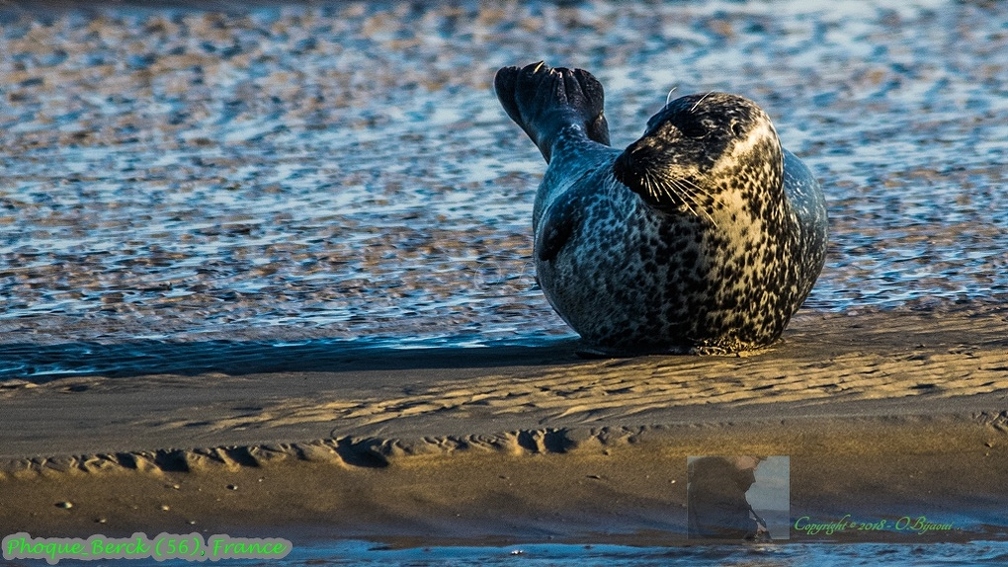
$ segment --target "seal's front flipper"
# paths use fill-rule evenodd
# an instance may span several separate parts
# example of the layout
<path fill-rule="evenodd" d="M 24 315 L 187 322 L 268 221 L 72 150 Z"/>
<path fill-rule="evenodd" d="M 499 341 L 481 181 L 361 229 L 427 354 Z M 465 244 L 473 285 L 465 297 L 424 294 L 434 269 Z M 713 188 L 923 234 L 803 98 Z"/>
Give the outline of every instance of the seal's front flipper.
<path fill-rule="evenodd" d="M 504 67 L 497 72 L 494 82 L 496 94 L 507 114 L 528 134 L 548 162 L 556 138 L 563 129 L 572 126 L 579 128 L 590 140 L 609 146 L 608 124 L 604 115 L 604 99 L 603 88 L 594 76 L 583 69 L 551 68 L 540 62 L 523 67 Z"/>
<path fill-rule="evenodd" d="M 535 252 L 540 261 L 549 262 L 553 261 L 579 228 L 583 220 L 583 210 L 582 205 L 577 198 L 571 197 L 571 193 L 567 193 L 552 204 L 543 217 L 545 222 L 539 229 L 535 244 Z"/>

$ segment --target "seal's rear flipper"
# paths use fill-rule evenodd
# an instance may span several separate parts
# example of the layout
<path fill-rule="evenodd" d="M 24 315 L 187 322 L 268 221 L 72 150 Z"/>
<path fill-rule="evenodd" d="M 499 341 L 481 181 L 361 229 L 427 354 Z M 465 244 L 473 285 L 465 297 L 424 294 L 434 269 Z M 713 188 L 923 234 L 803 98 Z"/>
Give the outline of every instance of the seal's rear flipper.
<path fill-rule="evenodd" d="M 609 146 L 608 126 L 603 112 L 604 104 L 603 88 L 594 76 L 581 69 L 551 68 L 540 62 L 523 67 L 504 67 L 497 72 L 494 82 L 496 94 L 506 112 L 529 136 L 540 150 L 547 162 L 557 135 L 566 127 L 575 126 L 582 130 L 590 140 Z"/>

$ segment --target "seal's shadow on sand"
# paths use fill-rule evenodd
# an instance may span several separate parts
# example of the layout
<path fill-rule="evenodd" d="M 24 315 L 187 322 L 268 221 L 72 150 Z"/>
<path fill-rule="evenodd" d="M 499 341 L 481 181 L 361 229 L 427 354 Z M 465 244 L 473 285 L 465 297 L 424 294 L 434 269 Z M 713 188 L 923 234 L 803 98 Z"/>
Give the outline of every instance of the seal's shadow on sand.
<path fill-rule="evenodd" d="M 288 343 L 261 341 L 223 341 L 185 342 L 141 341 L 111 344 L 81 342 L 53 345 L 42 345 L 27 343 L 0 344 L 0 380 L 19 379 L 39 384 L 66 377 L 79 376 L 127 377 L 157 374 L 170 374 L 191 376 L 208 373 L 243 375 L 276 372 L 358 372 L 362 371 L 452 368 L 482 368 L 549 365 L 577 361 L 575 354 L 576 340 L 557 341 L 545 346 L 491 345 L 473 348 L 449 347 L 407 349 L 355 344 L 329 338 Z"/>
<path fill-rule="evenodd" d="M 274 373 L 352 373 L 377 371 L 390 376 L 399 371 L 415 371 L 432 379 L 469 377 L 486 374 L 479 369 L 547 368 L 555 365 L 562 374 L 575 365 L 586 373 L 613 372 L 624 378 L 630 366 L 650 377 L 659 365 L 663 372 L 682 372 L 691 379 L 723 372 L 726 376 L 751 375 L 764 365 L 768 376 L 792 375 L 808 381 L 818 377 L 833 384 L 842 367 L 859 376 L 874 373 L 910 383 L 941 384 L 946 391 L 955 380 L 947 379 L 962 375 L 995 388 L 1006 365 L 1008 308 L 998 303 L 975 302 L 947 309 L 911 311 L 878 311 L 858 314 L 799 312 L 780 341 L 751 357 L 717 356 L 710 357 L 676 356 L 673 364 L 664 356 L 589 362 L 577 354 L 582 345 L 576 338 L 545 339 L 537 345 L 519 345 L 513 341 L 471 337 L 481 345 L 471 347 L 428 345 L 416 349 L 374 340 L 368 342 L 326 338 L 291 341 L 208 340 L 204 341 L 173 341 L 141 340 L 118 343 L 79 342 L 50 345 L 21 342 L 0 343 L 0 384 L 10 380 L 41 384 L 68 377 L 129 377 L 162 374 L 189 376 L 218 373 L 233 376 Z"/>

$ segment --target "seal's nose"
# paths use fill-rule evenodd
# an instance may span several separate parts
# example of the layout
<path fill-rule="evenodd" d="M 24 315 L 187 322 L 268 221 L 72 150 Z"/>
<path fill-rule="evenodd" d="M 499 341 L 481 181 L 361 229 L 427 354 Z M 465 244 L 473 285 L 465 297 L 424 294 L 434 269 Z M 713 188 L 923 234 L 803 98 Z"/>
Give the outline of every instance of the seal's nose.
<path fill-rule="evenodd" d="M 631 155 L 635 146 L 631 145 L 618 156 L 613 165 L 613 173 L 616 180 L 625 185 L 631 186 L 631 173 L 634 169 L 634 160 Z"/>
<path fill-rule="evenodd" d="M 614 175 L 618 181 L 636 191 L 641 183 L 642 173 L 653 160 L 651 158 L 655 151 L 647 138 L 642 138 L 629 145 L 617 158 L 613 165 Z"/>

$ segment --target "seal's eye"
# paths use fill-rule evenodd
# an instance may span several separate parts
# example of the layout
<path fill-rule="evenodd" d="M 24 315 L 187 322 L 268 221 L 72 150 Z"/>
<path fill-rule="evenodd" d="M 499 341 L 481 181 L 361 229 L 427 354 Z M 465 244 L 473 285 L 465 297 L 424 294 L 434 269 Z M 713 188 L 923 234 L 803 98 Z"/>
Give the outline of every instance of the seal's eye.
<path fill-rule="evenodd" d="M 686 136 L 692 138 L 699 138 L 705 136 L 708 132 L 707 126 L 700 120 L 688 120 L 679 125 L 680 131 Z"/>

